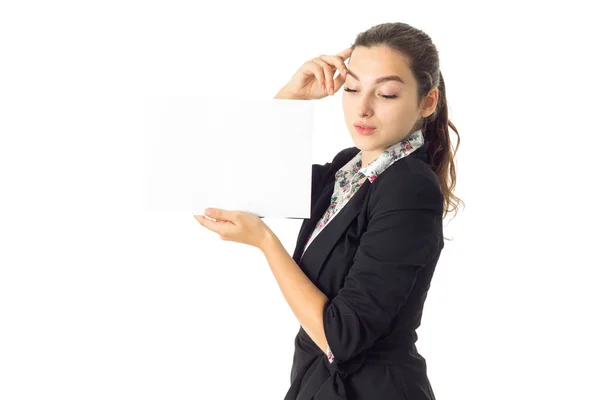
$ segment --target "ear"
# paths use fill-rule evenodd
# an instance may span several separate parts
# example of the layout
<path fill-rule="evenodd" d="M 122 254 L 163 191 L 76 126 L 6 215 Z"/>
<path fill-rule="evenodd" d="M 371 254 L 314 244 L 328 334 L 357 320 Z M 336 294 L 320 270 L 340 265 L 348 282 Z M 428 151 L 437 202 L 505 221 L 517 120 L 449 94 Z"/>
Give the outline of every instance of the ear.
<path fill-rule="evenodd" d="M 436 109 L 439 96 L 439 88 L 432 88 L 425 98 L 423 102 L 423 107 L 421 113 L 423 118 L 429 117 Z"/>

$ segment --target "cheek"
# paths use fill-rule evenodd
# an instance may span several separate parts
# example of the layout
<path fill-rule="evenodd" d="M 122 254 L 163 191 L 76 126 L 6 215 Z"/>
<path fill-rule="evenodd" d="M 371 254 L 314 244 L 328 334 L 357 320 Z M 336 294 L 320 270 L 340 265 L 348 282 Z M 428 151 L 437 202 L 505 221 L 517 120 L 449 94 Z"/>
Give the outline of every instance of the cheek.
<path fill-rule="evenodd" d="M 345 91 L 342 95 L 342 105 L 344 108 L 347 107 L 349 98 L 348 97 L 346 92 Z"/>
<path fill-rule="evenodd" d="M 352 102 L 344 95 L 342 98 L 342 107 L 344 114 L 346 117 L 350 116 L 351 112 L 351 104 Z"/>
<path fill-rule="evenodd" d="M 385 125 L 390 126 L 402 127 L 409 122 L 407 122 L 407 116 L 405 110 L 397 107 L 392 106 L 390 107 L 385 107 L 379 110 L 379 115 L 383 122 L 385 120 Z"/>
<path fill-rule="evenodd" d="M 353 118 L 359 107 L 361 107 L 361 97 L 357 96 L 344 92 L 342 95 L 342 107 L 345 113 L 352 114 Z M 375 102 L 371 102 L 371 107 L 378 107 Z"/>

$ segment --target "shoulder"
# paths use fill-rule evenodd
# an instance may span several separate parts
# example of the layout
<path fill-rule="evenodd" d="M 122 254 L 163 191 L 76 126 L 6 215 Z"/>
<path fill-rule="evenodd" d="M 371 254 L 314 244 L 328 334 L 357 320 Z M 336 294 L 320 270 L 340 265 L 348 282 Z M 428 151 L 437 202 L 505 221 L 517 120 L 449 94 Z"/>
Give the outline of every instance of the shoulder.
<path fill-rule="evenodd" d="M 443 198 L 438 177 L 429 164 L 421 159 L 410 155 L 397 161 L 383 171 L 373 183 L 369 206 L 371 215 L 398 209 L 431 209 L 442 212 L 443 206 Z"/>
<path fill-rule="evenodd" d="M 356 147 L 350 147 L 343 149 L 339 152 L 335 156 L 332 161 L 332 168 L 336 170 L 336 171 L 347 163 L 361 151 Z"/>

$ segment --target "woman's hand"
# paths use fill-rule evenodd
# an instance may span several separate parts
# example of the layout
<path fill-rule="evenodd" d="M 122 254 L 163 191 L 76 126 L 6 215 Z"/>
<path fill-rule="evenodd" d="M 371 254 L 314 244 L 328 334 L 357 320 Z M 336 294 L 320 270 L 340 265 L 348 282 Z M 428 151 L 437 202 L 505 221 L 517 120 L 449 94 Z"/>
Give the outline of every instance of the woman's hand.
<path fill-rule="evenodd" d="M 204 210 L 206 215 L 216 220 L 214 221 L 206 217 L 194 215 L 201 225 L 214 232 L 218 233 L 222 240 L 232 241 L 249 245 L 262 249 L 265 242 L 273 233 L 267 225 L 262 220 L 262 218 L 250 213 L 242 211 L 232 211 L 212 208 Z"/>
<path fill-rule="evenodd" d="M 351 54 L 353 50 L 350 46 L 336 55 L 322 55 L 304 63 L 285 86 L 279 92 L 274 98 L 302 99 L 303 100 L 320 99 L 328 95 L 332 95 L 337 92 L 345 81 L 347 68 L 344 62 Z M 334 79 L 333 77 L 337 69 L 341 73 Z"/>

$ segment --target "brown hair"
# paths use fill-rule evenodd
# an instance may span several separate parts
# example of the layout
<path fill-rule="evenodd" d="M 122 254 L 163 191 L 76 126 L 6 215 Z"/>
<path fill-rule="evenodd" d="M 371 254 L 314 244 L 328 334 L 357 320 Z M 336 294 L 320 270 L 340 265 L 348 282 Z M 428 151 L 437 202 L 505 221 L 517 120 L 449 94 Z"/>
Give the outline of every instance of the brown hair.
<path fill-rule="evenodd" d="M 444 218 L 450 210 L 454 211 L 456 216 L 458 203 L 465 203 L 453 193 L 456 183 L 456 173 L 453 159 L 458 149 L 460 142 L 460 136 L 455 126 L 448 118 L 448 110 L 445 85 L 439 65 L 439 57 L 438 52 L 430 37 L 422 31 L 404 23 L 396 22 L 377 25 L 357 35 L 352 48 L 359 46 L 369 47 L 384 45 L 399 52 L 408 58 L 410 69 L 417 82 L 417 98 L 419 105 L 432 88 L 437 87 L 439 91 L 439 95 L 436 109 L 428 118 L 420 118 L 410 132 L 422 129 L 425 141 L 428 145 L 428 151 L 431 166 L 437 175 L 440 183 L 440 187 L 444 198 Z M 458 138 L 456 147 L 452 153 L 450 147 L 449 127 L 456 132 Z"/>

